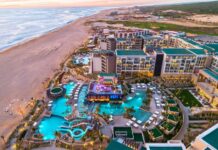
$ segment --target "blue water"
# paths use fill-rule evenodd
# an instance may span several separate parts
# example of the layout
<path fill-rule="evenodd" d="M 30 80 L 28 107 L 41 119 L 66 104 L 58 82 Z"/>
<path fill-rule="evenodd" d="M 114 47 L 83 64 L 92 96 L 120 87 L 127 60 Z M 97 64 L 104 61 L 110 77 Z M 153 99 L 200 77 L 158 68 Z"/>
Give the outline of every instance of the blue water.
<path fill-rule="evenodd" d="M 52 110 L 52 114 L 64 117 L 70 115 L 72 112 L 72 107 L 68 105 L 67 104 L 68 99 L 64 97 L 60 97 L 62 98 L 55 99 L 53 102 Z M 66 95 L 69 96 L 70 96 L 70 95 L 75 87 L 75 83 L 71 82 L 70 83 L 64 86 L 64 87 L 66 90 Z"/>
<path fill-rule="evenodd" d="M 86 56 L 82 57 L 78 57 L 74 59 L 74 64 L 79 64 L 88 65 L 90 61 L 90 56 Z"/>
<path fill-rule="evenodd" d="M 111 104 L 109 103 L 99 104 L 99 108 L 100 108 L 99 114 L 104 114 L 117 116 L 118 115 L 123 115 L 125 113 L 125 109 L 128 108 L 133 108 L 135 110 L 140 110 L 138 109 L 142 106 L 143 102 L 143 101 L 146 97 L 146 96 L 145 92 L 141 91 L 137 91 L 135 95 L 136 96 L 130 97 L 132 96 L 127 96 L 127 97 L 126 101 L 121 104 Z"/>
<path fill-rule="evenodd" d="M 81 8 L 77 7 L 79 8 L 56 8 L 28 9 L 0 9 L 0 51 L 13 45 L 25 40 L 38 36 L 42 35 L 42 34 L 62 26 L 81 17 L 88 16 L 97 13 L 101 10 L 106 9 L 105 7 L 87 7 Z"/>
<path fill-rule="evenodd" d="M 71 129 L 70 127 L 75 124 L 84 120 L 85 119 L 89 119 L 88 117 L 83 115 L 81 118 L 75 119 L 74 121 L 70 121 L 68 122 L 63 118 L 66 116 L 72 113 L 72 107 L 66 104 L 68 100 L 67 98 L 63 97 L 56 99 L 53 102 L 52 109 L 52 113 L 51 117 L 44 117 L 41 121 L 38 127 L 38 132 L 43 135 L 43 139 L 46 140 L 53 140 L 57 137 L 55 137 L 55 132 L 58 131 L 62 133 L 63 134 L 68 133 L 76 140 L 80 140 L 86 133 L 91 128 L 87 123 L 86 129 L 82 129 L 78 127 Z M 82 112 L 86 111 L 85 110 L 85 106 L 83 105 L 88 87 L 87 86 L 83 86 L 79 94 L 78 106 L 78 110 Z M 74 82 L 71 82 L 66 85 L 64 85 L 64 87 L 66 90 L 66 95 L 70 96 L 76 85 Z M 62 126 L 68 127 L 66 128 L 60 127 Z"/>
<path fill-rule="evenodd" d="M 145 111 L 143 110 L 140 109 L 136 110 L 133 114 L 133 115 L 136 119 L 137 120 L 141 120 L 143 124 L 144 123 L 149 119 L 149 118 L 152 114 L 153 113 Z"/>

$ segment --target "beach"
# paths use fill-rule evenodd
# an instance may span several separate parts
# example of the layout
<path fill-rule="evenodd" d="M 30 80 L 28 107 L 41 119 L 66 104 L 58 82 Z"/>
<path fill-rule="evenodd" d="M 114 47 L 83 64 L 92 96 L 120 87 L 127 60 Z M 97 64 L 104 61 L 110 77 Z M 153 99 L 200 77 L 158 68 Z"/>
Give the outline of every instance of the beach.
<path fill-rule="evenodd" d="M 104 18 L 105 14 L 109 13 L 111 11 L 107 10 L 95 15 L 87 17 L 81 18 L 73 22 L 68 24 L 63 27 L 31 40 L 15 46 L 10 48 L 4 52 L 0 53 L 0 79 L 1 83 L 0 90 L 0 111 L 1 109 L 0 118 L 0 135 L 5 137 L 6 140 L 10 133 L 15 129 L 22 117 L 16 113 L 18 106 L 26 105 L 29 100 L 33 97 L 39 99 L 45 96 L 45 88 L 42 84 L 52 78 L 56 72 L 60 69 L 60 64 L 68 57 L 82 44 L 86 41 L 89 35 L 91 30 L 91 26 L 84 23 L 90 20 Z M 4 111 L 6 107 L 11 107 L 9 108 L 14 114 L 9 114 Z M 0 141 L 3 143 L 3 140 Z"/>

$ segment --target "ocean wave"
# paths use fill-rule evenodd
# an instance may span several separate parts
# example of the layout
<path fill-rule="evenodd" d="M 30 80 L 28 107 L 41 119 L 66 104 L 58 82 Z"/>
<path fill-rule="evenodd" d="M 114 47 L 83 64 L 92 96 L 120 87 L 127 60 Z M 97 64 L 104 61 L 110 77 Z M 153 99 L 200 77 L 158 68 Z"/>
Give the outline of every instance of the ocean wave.
<path fill-rule="evenodd" d="M 96 13 L 107 8 L 103 7 L 92 7 L 90 8 L 60 8 L 52 9 L 54 8 L 44 9 L 1 9 L 0 12 L 0 52 L 4 50 L 4 49 L 14 45 L 26 40 L 42 35 L 42 34 L 50 31 L 60 27 L 81 17 L 88 16 Z"/>

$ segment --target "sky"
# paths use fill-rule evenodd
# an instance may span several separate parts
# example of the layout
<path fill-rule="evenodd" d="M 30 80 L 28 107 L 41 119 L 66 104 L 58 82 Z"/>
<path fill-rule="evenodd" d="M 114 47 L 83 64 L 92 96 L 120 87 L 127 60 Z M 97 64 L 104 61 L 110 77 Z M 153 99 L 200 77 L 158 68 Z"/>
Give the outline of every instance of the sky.
<path fill-rule="evenodd" d="M 14 8 L 18 7 L 63 7 L 82 6 L 118 6 L 139 5 L 149 5 L 164 4 L 171 3 L 190 2 L 207 1 L 211 1 L 209 0 L 0 0 L 0 8 L 10 8 L 10 7 Z"/>

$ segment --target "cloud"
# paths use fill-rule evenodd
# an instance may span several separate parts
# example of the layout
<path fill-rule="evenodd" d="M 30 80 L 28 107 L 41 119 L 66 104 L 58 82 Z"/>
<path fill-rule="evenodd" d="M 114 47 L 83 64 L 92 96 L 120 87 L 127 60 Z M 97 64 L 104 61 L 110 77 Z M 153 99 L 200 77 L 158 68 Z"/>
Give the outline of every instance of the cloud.
<path fill-rule="evenodd" d="M 147 5 L 158 4 L 172 3 L 181 2 L 185 2 L 200 1 L 198 0 L 0 0 L 0 7 L 55 7 L 77 6 L 111 6 L 136 5 L 143 4 Z M 203 1 L 210 1 L 208 0 L 200 0 Z"/>

